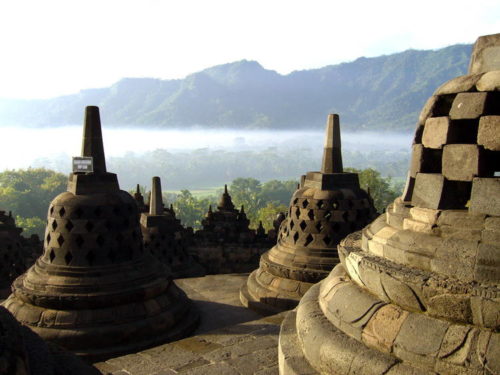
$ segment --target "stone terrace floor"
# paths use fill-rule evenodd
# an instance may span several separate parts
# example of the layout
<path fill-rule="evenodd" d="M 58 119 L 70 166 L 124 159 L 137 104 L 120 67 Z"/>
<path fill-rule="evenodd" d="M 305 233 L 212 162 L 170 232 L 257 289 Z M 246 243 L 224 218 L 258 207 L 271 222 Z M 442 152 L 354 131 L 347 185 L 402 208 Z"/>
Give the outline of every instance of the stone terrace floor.
<path fill-rule="evenodd" d="M 265 375 L 278 374 L 278 340 L 280 325 L 285 313 L 263 318 L 258 314 L 242 306 L 239 300 L 239 288 L 246 282 L 247 274 L 230 274 L 226 275 L 212 275 L 199 278 L 179 279 L 175 281 L 179 287 L 183 289 L 196 305 L 201 315 L 200 325 L 191 337 L 171 343 L 158 346 L 136 353 L 110 359 L 93 365 L 105 375 L 169 375 L 173 374 L 194 375 L 202 374 L 231 375 Z"/>

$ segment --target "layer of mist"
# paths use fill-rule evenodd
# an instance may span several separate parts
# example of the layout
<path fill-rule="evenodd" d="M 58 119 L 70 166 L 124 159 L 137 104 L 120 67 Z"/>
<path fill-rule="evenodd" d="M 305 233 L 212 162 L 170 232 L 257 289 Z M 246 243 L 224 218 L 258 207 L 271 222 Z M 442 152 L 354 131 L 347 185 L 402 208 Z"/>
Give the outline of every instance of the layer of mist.
<path fill-rule="evenodd" d="M 175 180 L 170 183 L 178 188 L 192 185 L 205 186 L 235 177 L 254 177 L 263 180 L 275 178 L 297 178 L 308 170 L 319 170 L 325 133 L 316 131 L 252 131 L 230 130 L 156 130 L 103 128 L 104 144 L 109 170 L 118 174 L 123 188 L 130 188 L 136 183 L 149 184 L 150 176 L 159 175 Z M 71 156 L 80 156 L 82 126 L 63 127 L 36 129 L 5 127 L 0 129 L 4 141 L 0 150 L 0 170 L 34 167 L 42 167 L 68 173 L 71 167 Z M 411 144 L 411 135 L 367 132 L 342 133 L 342 142 L 345 166 L 359 168 L 371 167 L 379 170 L 383 175 L 402 176 L 405 172 Z M 180 178 L 165 169 L 189 170 L 193 178 Z M 212 169 L 212 175 L 219 177 L 207 181 L 205 168 Z M 264 165 L 257 166 L 258 158 Z M 256 160 L 252 170 L 252 158 Z M 266 159 L 270 165 L 265 165 Z"/>

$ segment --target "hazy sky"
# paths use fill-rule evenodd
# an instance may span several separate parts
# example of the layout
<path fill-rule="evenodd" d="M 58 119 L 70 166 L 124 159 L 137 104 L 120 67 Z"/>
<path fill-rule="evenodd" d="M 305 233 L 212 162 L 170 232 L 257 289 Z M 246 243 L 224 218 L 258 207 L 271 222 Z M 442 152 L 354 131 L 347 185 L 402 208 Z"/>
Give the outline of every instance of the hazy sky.
<path fill-rule="evenodd" d="M 244 59 L 259 61 L 264 67 L 285 74 L 295 70 L 306 69 L 353 60 L 361 56 L 376 56 L 410 49 L 432 49 L 458 43 L 471 43 L 480 35 L 500 32 L 500 1 L 496 0 L 329 0 L 287 1 L 275 0 L 98 0 L 5 0 L 0 2 L 0 97 L 27 98 L 50 97 L 77 92 L 81 89 L 108 86 L 124 77 L 180 78 L 213 65 Z"/>

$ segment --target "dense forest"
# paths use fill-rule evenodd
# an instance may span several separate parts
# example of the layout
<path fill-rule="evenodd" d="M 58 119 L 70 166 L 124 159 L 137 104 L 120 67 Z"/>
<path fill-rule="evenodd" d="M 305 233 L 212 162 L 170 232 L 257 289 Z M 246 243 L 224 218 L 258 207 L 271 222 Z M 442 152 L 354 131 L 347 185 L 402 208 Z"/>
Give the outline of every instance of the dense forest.
<path fill-rule="evenodd" d="M 100 106 L 103 122 L 108 126 L 132 126 L 166 128 L 188 127 L 258 129 L 322 128 L 327 113 L 337 113 L 341 115 L 345 130 L 375 130 L 410 131 L 426 98 L 442 83 L 466 72 L 472 45 L 455 45 L 441 49 L 424 51 L 410 50 L 395 54 L 371 58 L 360 57 L 354 61 L 310 70 L 296 71 L 284 76 L 264 68 L 258 62 L 245 60 L 212 67 L 177 80 L 162 80 L 150 78 L 126 78 L 107 88 L 83 90 L 76 94 L 45 100 L 18 100 L 0 99 L 0 125 L 44 126 L 72 125 L 81 123 L 82 108 L 90 104 Z"/>
<path fill-rule="evenodd" d="M 0 210 L 11 211 L 15 215 L 17 225 L 23 228 L 25 237 L 35 233 L 43 237 L 48 207 L 52 199 L 58 194 L 66 190 L 67 176 L 57 172 L 45 169 L 8 170 L 0 173 Z M 286 212 L 292 195 L 296 189 L 298 181 L 294 180 L 283 181 L 275 180 L 268 181 L 263 183 L 255 178 L 240 178 L 233 179 L 228 186 L 234 205 L 239 208 L 243 204 L 247 215 L 251 222 L 251 227 L 256 228 L 261 220 L 266 229 L 270 229 L 273 221 L 278 212 Z M 164 204 L 173 204 L 177 215 L 185 226 L 200 228 L 202 219 L 208 210 L 209 205 L 215 205 L 218 201 L 222 192 L 222 187 L 209 196 L 196 197 L 188 190 L 182 190 L 177 193 L 170 193 L 164 192 Z M 391 179 L 382 177 L 379 172 L 369 169 L 360 170 L 348 169 L 359 173 L 360 183 L 363 189 L 369 188 L 378 212 L 382 212 L 386 205 L 398 196 L 402 188 L 401 184 L 392 184 Z M 146 195 L 146 189 L 143 185 L 142 192 Z"/>

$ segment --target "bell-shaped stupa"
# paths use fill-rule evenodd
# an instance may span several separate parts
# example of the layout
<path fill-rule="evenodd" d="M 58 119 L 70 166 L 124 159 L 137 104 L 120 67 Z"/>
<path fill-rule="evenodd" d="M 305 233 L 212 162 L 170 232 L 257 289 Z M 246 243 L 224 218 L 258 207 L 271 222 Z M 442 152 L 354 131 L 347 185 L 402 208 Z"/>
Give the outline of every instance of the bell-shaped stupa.
<path fill-rule="evenodd" d="M 149 251 L 172 271 L 172 278 L 199 277 L 204 275 L 204 270 L 189 254 L 187 248 L 187 239 L 185 234 L 185 230 L 182 226 L 179 219 L 176 218 L 173 208 L 167 209 L 164 208 L 161 190 L 161 182 L 159 177 L 153 177 L 149 213 L 142 213 L 140 221 L 144 244 L 145 249 Z"/>
<path fill-rule="evenodd" d="M 98 107 L 86 107 L 83 137 L 82 155 L 92 168 L 87 172 L 74 172 L 69 175 L 68 189 L 53 200 L 49 207 L 43 254 L 29 270 L 14 281 L 12 295 L 2 304 L 22 323 L 30 328 L 44 339 L 57 344 L 77 354 L 91 359 L 107 357 L 121 353 L 130 352 L 185 336 L 195 328 L 198 317 L 185 293 L 178 289 L 161 263 L 155 261 L 150 252 L 144 250 L 138 216 L 137 206 L 132 196 L 119 188 L 117 176 L 106 171 L 104 152 Z"/>
<path fill-rule="evenodd" d="M 281 327 L 280 340 L 280 374 L 364 374 L 368 375 L 397 374 L 500 374 L 500 38 L 498 34 L 479 38 L 475 44 L 468 74 L 451 80 L 439 87 L 423 107 L 416 132 L 408 181 L 404 194 L 387 207 L 386 212 L 361 231 L 347 236 L 339 246 L 340 264 L 320 283 L 311 288 L 294 311 L 288 313 Z"/>
<path fill-rule="evenodd" d="M 375 211 L 368 194 L 360 188 L 357 174 L 344 172 L 342 162 L 339 117 L 333 114 L 328 116 L 324 151 L 321 172 L 308 172 L 293 195 L 291 201 L 286 219 L 281 223 L 276 245 L 260 257 L 260 267 L 251 274 L 240 292 L 240 299 L 244 305 L 265 314 L 278 312 L 294 308 L 307 290 L 314 284 L 325 278 L 332 269 L 339 262 L 337 247 L 340 240 L 350 233 L 360 229 L 373 219 Z"/>

